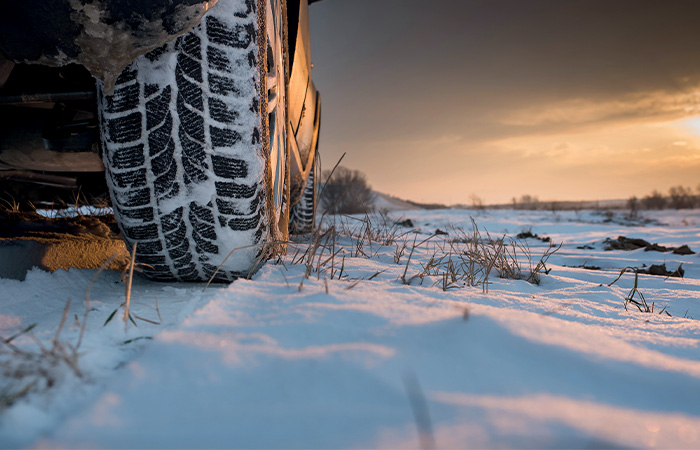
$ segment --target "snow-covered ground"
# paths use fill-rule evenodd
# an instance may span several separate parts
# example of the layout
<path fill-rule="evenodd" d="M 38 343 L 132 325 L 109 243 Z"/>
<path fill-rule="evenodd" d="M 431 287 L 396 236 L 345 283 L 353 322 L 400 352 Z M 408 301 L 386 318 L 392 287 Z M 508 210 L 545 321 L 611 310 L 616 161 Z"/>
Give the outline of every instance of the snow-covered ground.
<path fill-rule="evenodd" d="M 118 273 L 81 270 L 29 273 L 25 281 L 0 280 L 0 336 L 7 340 L 32 324 L 37 326 L 3 346 L 0 392 L 0 447 L 170 448 L 449 447 L 627 447 L 699 448 L 700 436 L 700 256 L 637 250 L 605 250 L 605 238 L 640 238 L 669 247 L 687 246 L 700 251 L 700 210 L 644 213 L 652 222 L 642 226 L 615 222 L 596 212 L 413 210 L 391 213 L 389 224 L 368 230 L 362 220 L 326 218 L 324 226 L 337 225 L 337 241 L 328 233 L 309 268 L 301 262 L 309 237 L 299 240 L 282 261 L 265 264 L 252 280 L 240 280 L 229 285 L 165 284 L 136 279 L 131 293 L 133 324 L 122 321 L 123 309 L 103 325 L 124 300 L 124 286 Z M 496 250 L 497 239 L 528 231 L 564 245 L 548 259 L 540 284 L 500 277 L 494 268 L 485 283 L 465 286 L 451 276 L 470 272 L 448 268 L 469 260 L 457 249 L 474 248 L 471 214 L 479 226 L 482 242 Z M 49 356 L 68 300 L 72 300 L 57 341 L 76 346 L 83 325 L 89 289 L 89 312 L 75 370 L 57 358 L 32 359 L 42 345 Z M 652 313 L 625 302 L 636 281 L 632 270 L 609 286 L 626 266 L 643 270 L 661 262 L 672 272 L 682 264 L 684 279 L 638 274 L 637 286 Z M 551 244 L 529 238 L 515 247 L 524 275 L 537 263 Z M 391 223 L 409 218 L 413 226 L 398 228 Z M 349 227 L 365 238 L 348 237 Z M 472 271 L 483 282 L 485 271 Z"/>

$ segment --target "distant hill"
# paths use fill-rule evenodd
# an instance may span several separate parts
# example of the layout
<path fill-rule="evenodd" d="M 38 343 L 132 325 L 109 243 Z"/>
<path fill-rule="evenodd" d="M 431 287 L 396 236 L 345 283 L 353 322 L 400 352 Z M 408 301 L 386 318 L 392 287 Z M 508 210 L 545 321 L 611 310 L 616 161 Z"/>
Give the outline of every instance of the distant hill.
<path fill-rule="evenodd" d="M 548 210 L 569 210 L 592 209 L 622 209 L 626 207 L 627 200 L 601 200 L 579 201 L 543 201 L 541 200 L 534 204 L 528 205 L 519 204 L 514 207 L 513 203 L 485 205 L 485 209 L 525 209 Z M 458 208 L 472 209 L 466 205 L 459 205 Z"/>
<path fill-rule="evenodd" d="M 375 210 L 379 211 L 383 210 L 390 211 L 425 209 L 429 210 L 436 209 L 474 209 L 474 207 L 469 205 L 461 204 L 449 206 L 441 203 L 421 203 L 399 198 L 395 196 L 376 191 L 371 191 L 375 198 Z M 626 208 L 627 200 L 592 200 L 590 201 L 539 201 L 535 204 L 531 205 L 517 205 L 516 209 L 557 210 L 603 209 L 622 209 Z M 512 203 L 506 204 L 496 204 L 484 205 L 482 209 L 515 209 Z"/>
<path fill-rule="evenodd" d="M 375 198 L 375 209 L 379 211 L 380 210 L 394 211 L 401 210 L 429 209 L 445 209 L 450 207 L 446 205 L 437 203 L 421 203 L 403 199 L 387 194 L 376 191 L 372 191 Z"/>
<path fill-rule="evenodd" d="M 375 199 L 375 209 L 378 211 L 384 210 L 388 211 L 409 210 L 420 209 L 420 207 L 415 205 L 411 202 L 386 194 L 376 191 L 372 191 Z"/>

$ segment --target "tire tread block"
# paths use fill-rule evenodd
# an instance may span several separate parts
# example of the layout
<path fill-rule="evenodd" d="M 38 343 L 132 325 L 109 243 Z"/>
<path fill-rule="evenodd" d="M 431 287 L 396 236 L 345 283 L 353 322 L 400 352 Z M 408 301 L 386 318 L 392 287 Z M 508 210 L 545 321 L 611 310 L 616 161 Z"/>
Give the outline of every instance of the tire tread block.
<path fill-rule="evenodd" d="M 211 72 L 208 76 L 209 89 L 213 94 L 221 96 L 237 98 L 243 96 L 236 82 L 233 78 L 212 73 Z"/>
<path fill-rule="evenodd" d="M 151 240 L 141 239 L 137 247 L 137 255 L 157 255 L 161 253 L 163 249 L 163 246 L 160 240 L 155 239 Z"/>
<path fill-rule="evenodd" d="M 172 90 L 170 86 L 167 86 L 161 93 L 147 102 L 146 105 L 147 129 L 151 130 L 165 120 L 167 115 L 172 122 L 172 117 L 170 117 L 169 107 L 170 103 Z M 172 123 L 171 123 L 168 128 L 172 128 Z"/>
<path fill-rule="evenodd" d="M 228 129 L 224 128 L 220 128 L 215 126 L 210 126 L 210 130 L 211 142 L 213 148 L 229 148 L 242 141 L 242 136 L 235 130 Z"/>
<path fill-rule="evenodd" d="M 177 48 L 190 57 L 194 59 L 201 59 L 201 38 L 195 34 L 192 33 L 188 33 L 177 39 L 176 49 Z"/>
<path fill-rule="evenodd" d="M 234 124 L 239 117 L 239 113 L 228 106 L 227 103 L 217 98 L 211 98 L 209 101 L 209 116 L 218 122 L 226 124 Z"/>
<path fill-rule="evenodd" d="M 216 44 L 231 48 L 245 49 L 257 41 L 256 36 L 255 27 L 253 23 L 241 24 L 236 24 L 232 27 L 228 26 L 213 16 L 207 16 L 205 20 L 206 26 L 206 34 L 208 39 L 212 42 Z"/>
<path fill-rule="evenodd" d="M 138 107 L 140 98 L 140 89 L 139 84 L 133 83 L 119 89 L 115 89 L 114 94 L 108 98 L 108 109 L 114 113 L 119 113 L 135 109 Z"/>
<path fill-rule="evenodd" d="M 182 224 L 183 214 L 183 207 L 180 207 L 175 210 L 169 213 L 165 214 L 160 217 L 161 227 L 167 238 L 167 234 L 173 231 L 178 229 Z"/>
<path fill-rule="evenodd" d="M 217 177 L 230 179 L 245 178 L 248 176 L 248 166 L 246 162 L 240 159 L 217 155 L 213 155 L 211 159 L 214 173 Z"/>
<path fill-rule="evenodd" d="M 223 198 L 246 199 L 250 198 L 256 195 L 258 189 L 257 186 L 252 186 L 231 182 L 217 182 L 215 184 L 217 194 Z"/>
<path fill-rule="evenodd" d="M 140 187 L 144 187 L 148 185 L 148 181 L 146 177 L 146 168 L 142 168 L 131 171 L 119 172 L 112 173 L 112 182 L 118 187 L 123 189 L 127 188 L 131 189 Z"/>
<path fill-rule="evenodd" d="M 187 80 L 183 75 L 179 65 L 176 71 L 176 80 L 178 87 L 178 100 L 182 99 L 183 103 L 195 109 L 199 112 L 202 113 L 204 109 L 203 96 L 203 92 L 200 86 Z"/>
<path fill-rule="evenodd" d="M 141 138 L 141 126 L 142 114 L 139 112 L 135 112 L 125 116 L 107 120 L 107 131 L 110 139 L 117 144 L 135 142 Z"/>
<path fill-rule="evenodd" d="M 139 145 L 119 148 L 109 155 L 109 163 L 113 169 L 129 169 L 143 166 L 145 164 L 144 149 L 143 143 Z"/>
<path fill-rule="evenodd" d="M 121 196 L 117 199 L 117 207 L 131 208 L 138 207 L 147 206 L 151 206 L 151 189 L 147 187 L 145 188 L 137 189 L 128 191 L 125 195 Z"/>

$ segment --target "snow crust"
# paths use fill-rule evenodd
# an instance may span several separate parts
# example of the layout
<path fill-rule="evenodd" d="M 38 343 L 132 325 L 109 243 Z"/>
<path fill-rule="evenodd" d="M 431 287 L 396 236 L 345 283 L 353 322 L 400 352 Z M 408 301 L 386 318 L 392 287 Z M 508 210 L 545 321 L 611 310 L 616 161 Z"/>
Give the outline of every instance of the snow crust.
<path fill-rule="evenodd" d="M 414 210 L 392 213 L 391 219 L 410 218 L 421 237 L 456 226 L 470 227 L 469 214 L 494 237 L 528 230 L 564 245 L 549 261 L 550 272 L 539 285 L 492 276 L 487 294 L 479 286 L 442 291 L 430 277 L 406 286 L 399 279 L 406 265 L 393 263 L 395 246 L 373 246 L 371 258 L 346 256 L 343 280 L 315 273 L 299 287 L 306 266 L 293 263 L 295 248 L 282 264 L 267 263 L 251 280 L 239 280 L 227 286 L 176 283 L 164 284 L 137 279 L 133 289 L 134 314 L 158 321 L 154 299 L 158 298 L 161 325 L 139 321 L 126 327 L 117 317 L 104 328 L 106 318 L 123 300 L 123 287 L 116 272 L 103 273 L 91 288 L 91 310 L 80 359 L 83 379 L 59 366 L 60 382 L 52 388 L 31 393 L 0 414 L 0 447 L 143 448 L 337 448 L 341 447 L 414 448 L 431 441 L 439 448 L 528 447 L 609 447 L 698 448 L 700 438 L 700 256 L 637 251 L 605 251 L 602 240 L 623 235 L 700 251 L 700 211 L 647 213 L 656 223 L 633 226 L 604 221 L 610 217 L 594 212 Z M 85 291 L 96 271 L 89 270 L 58 271 L 51 274 L 34 269 L 25 281 L 1 280 L 0 336 L 7 337 L 31 323 L 39 324 L 32 334 L 45 343 L 53 338 L 67 298 L 74 299 L 69 316 L 83 316 Z M 635 280 L 629 272 L 610 287 L 622 267 L 663 263 L 672 269 L 682 263 L 686 278 L 639 275 L 639 288 L 658 313 L 664 306 L 673 315 L 645 313 L 623 303 Z M 408 273 L 418 272 L 437 245 L 416 248 Z M 70 319 L 62 338 L 74 341 L 80 328 Z M 528 239 L 533 254 L 541 254 L 549 244 Z M 25 335 L 16 344 L 26 349 L 36 344 Z M 341 242 L 351 249 L 351 239 Z"/>

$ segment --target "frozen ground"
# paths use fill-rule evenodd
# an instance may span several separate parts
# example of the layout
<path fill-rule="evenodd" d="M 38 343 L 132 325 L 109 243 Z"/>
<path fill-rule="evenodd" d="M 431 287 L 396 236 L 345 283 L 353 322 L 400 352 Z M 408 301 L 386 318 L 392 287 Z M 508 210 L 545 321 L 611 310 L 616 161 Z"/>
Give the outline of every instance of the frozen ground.
<path fill-rule="evenodd" d="M 153 283 L 137 278 L 131 294 L 136 325 L 121 321 L 122 308 L 106 326 L 102 325 L 124 300 L 124 287 L 115 271 L 97 275 L 96 270 L 31 271 L 24 282 L 0 279 L 0 336 L 7 339 L 34 323 L 36 328 L 12 340 L 13 352 L 3 346 L 2 402 L 15 401 L 0 412 L 0 447 L 170 448 L 299 447 L 629 447 L 700 448 L 700 256 L 644 251 L 605 251 L 603 240 L 624 235 L 671 247 L 685 246 L 700 251 L 700 210 L 645 213 L 653 222 L 646 225 L 618 224 L 595 212 L 565 212 L 414 210 L 392 213 L 392 219 L 411 219 L 413 227 L 401 228 L 402 237 L 388 245 L 342 236 L 315 260 L 309 278 L 304 280 L 306 265 L 297 262 L 307 247 L 306 240 L 296 244 L 281 264 L 268 263 L 250 280 L 239 280 L 228 286 Z M 493 239 L 528 231 L 564 245 L 549 260 L 539 285 L 490 274 L 487 286 L 452 283 L 445 265 L 426 271 L 431 257 L 452 256 L 462 228 L 471 233 L 470 213 Z M 47 357 L 35 363 L 27 352 L 37 352 L 39 343 L 50 350 L 68 299 L 72 300 L 59 341 L 76 345 L 90 287 L 90 308 L 76 371 Z M 682 264 L 684 279 L 639 274 L 637 286 L 654 312 L 643 312 L 625 301 L 635 281 L 631 272 L 609 287 L 626 266 L 641 268 L 662 263 L 672 271 Z M 534 265 L 550 244 L 527 238 Z M 433 237 L 416 248 L 406 269 L 410 248 L 440 229 L 450 234 Z M 409 243 L 398 264 L 394 261 L 404 241 Z M 363 223 L 347 219 L 357 232 Z M 530 267 L 520 254 L 523 269 Z"/>

